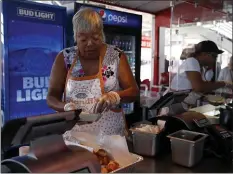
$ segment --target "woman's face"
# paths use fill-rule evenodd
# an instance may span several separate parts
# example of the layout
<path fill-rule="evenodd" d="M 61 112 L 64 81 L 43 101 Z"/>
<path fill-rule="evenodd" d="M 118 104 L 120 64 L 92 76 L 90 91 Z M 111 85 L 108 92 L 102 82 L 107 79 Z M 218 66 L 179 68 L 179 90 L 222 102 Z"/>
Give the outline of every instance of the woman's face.
<path fill-rule="evenodd" d="M 201 56 L 202 60 L 201 61 L 203 66 L 212 66 L 216 63 L 218 55 L 215 53 L 201 53 Z"/>
<path fill-rule="evenodd" d="M 81 33 L 77 33 L 77 39 L 76 37 L 77 43 L 77 45 L 79 49 L 81 56 L 82 56 L 87 59 L 94 59 L 99 56 L 101 46 L 103 42 L 102 40 L 102 36 L 100 32 L 79 32 Z"/>

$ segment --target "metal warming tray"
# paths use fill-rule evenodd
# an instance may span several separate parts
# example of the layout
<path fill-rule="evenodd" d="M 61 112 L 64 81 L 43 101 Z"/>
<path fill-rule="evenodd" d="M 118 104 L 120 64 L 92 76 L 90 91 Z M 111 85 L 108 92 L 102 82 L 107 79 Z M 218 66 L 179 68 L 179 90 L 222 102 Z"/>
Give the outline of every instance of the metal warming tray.
<path fill-rule="evenodd" d="M 135 160 L 134 162 L 126 166 L 123 166 L 119 168 L 118 169 L 111 172 L 109 173 L 133 173 L 134 168 L 137 164 L 143 160 L 143 157 L 133 153 L 130 153 Z M 76 143 L 71 142 L 67 141 L 66 140 L 66 145 L 71 145 L 81 147 L 93 153 L 93 148 L 88 146 L 79 144 L 80 142 L 77 141 Z M 118 160 L 117 162 L 119 162 Z"/>
<path fill-rule="evenodd" d="M 155 156 L 158 154 L 159 148 L 158 140 L 159 138 L 159 134 L 150 133 L 138 131 L 137 132 L 136 128 L 140 128 L 141 127 L 146 126 L 146 124 L 140 124 L 140 125 L 135 127 L 131 129 L 130 129 L 132 133 L 133 145 L 133 152 L 140 155 L 147 156 Z M 143 147 L 142 145 L 143 142 Z"/>
<path fill-rule="evenodd" d="M 134 162 L 134 163 L 124 167 L 118 169 L 110 173 L 133 173 L 133 171 L 136 165 L 143 160 L 143 157 L 140 156 L 132 153 L 130 154 L 132 155 L 136 158 L 138 159 Z"/>
<path fill-rule="evenodd" d="M 202 159 L 203 155 L 204 143 L 205 139 L 208 135 L 196 132 L 189 131 L 185 130 L 181 130 L 169 135 L 168 138 L 170 138 L 171 143 L 172 157 L 173 162 L 174 162 L 183 166 L 190 167 L 194 166 L 196 164 Z"/>

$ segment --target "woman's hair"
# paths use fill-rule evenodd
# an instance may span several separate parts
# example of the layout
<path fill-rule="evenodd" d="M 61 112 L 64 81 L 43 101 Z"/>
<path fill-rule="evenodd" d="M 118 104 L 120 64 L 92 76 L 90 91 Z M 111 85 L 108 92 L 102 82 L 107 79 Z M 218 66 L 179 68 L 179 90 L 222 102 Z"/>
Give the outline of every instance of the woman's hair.
<path fill-rule="evenodd" d="M 103 22 L 101 17 L 96 11 L 91 8 L 88 8 L 84 7 L 86 8 L 81 8 L 73 17 L 72 21 L 73 25 L 74 39 L 76 43 L 77 34 L 78 32 L 82 32 L 99 31 L 104 42 L 105 38 L 103 30 Z"/>
<path fill-rule="evenodd" d="M 185 60 L 187 58 L 196 56 L 195 55 L 195 47 L 194 49 L 195 45 L 189 45 L 188 47 L 184 48 L 180 57 L 181 60 Z"/>

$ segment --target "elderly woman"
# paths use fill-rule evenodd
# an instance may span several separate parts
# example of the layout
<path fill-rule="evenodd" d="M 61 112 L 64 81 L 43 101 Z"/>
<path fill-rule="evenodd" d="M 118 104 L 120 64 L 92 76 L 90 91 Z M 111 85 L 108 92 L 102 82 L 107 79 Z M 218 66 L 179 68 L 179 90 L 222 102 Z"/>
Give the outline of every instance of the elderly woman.
<path fill-rule="evenodd" d="M 91 124 L 77 125 L 70 131 L 65 134 L 65 137 L 70 136 L 72 132 L 86 132 L 98 134 L 100 132 L 103 134 L 109 135 L 116 134 L 123 135 L 125 128 L 125 121 L 121 106 L 122 103 L 129 103 L 134 102 L 139 94 L 139 90 L 128 63 L 126 55 L 120 50 L 114 46 L 104 43 L 103 21 L 99 14 L 91 8 L 82 8 L 73 16 L 73 26 L 74 38 L 77 43 L 77 46 L 66 48 L 58 54 L 52 68 L 49 89 L 47 97 L 47 104 L 55 110 L 60 112 L 81 109 L 86 113 L 100 113 L 101 117 L 99 120 Z"/>

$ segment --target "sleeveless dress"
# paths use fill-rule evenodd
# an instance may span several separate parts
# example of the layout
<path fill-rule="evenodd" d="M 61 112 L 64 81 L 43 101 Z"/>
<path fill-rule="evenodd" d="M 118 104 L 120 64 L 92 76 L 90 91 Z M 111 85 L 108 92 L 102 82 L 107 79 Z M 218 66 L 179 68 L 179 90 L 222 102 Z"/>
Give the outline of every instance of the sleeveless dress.
<path fill-rule="evenodd" d="M 121 50 L 111 45 L 107 45 L 106 50 L 105 56 L 100 58 L 102 62 L 100 60 L 99 70 L 99 74 L 92 76 L 85 76 L 85 75 L 80 62 L 76 55 L 78 49 L 76 46 L 64 49 L 63 52 L 65 60 L 65 64 L 68 70 L 65 92 L 64 93 L 64 98 L 66 102 L 73 102 L 78 104 L 78 109 L 82 109 L 82 111 L 92 113 L 93 109 L 93 103 L 90 101 L 94 101 L 93 98 L 98 98 L 102 96 L 102 94 L 112 91 L 119 91 L 120 87 L 118 79 L 118 72 Z M 125 130 L 125 122 L 124 115 L 122 111 L 121 106 L 117 106 L 119 107 L 110 110 L 103 113 L 101 117 L 98 121 L 91 124 L 79 125 L 76 124 L 71 130 L 66 132 L 63 136 L 66 141 L 75 141 L 75 138 L 70 135 L 75 134 L 75 132 L 88 132 L 92 134 L 96 134 L 100 133 L 103 135 L 123 135 Z"/>

